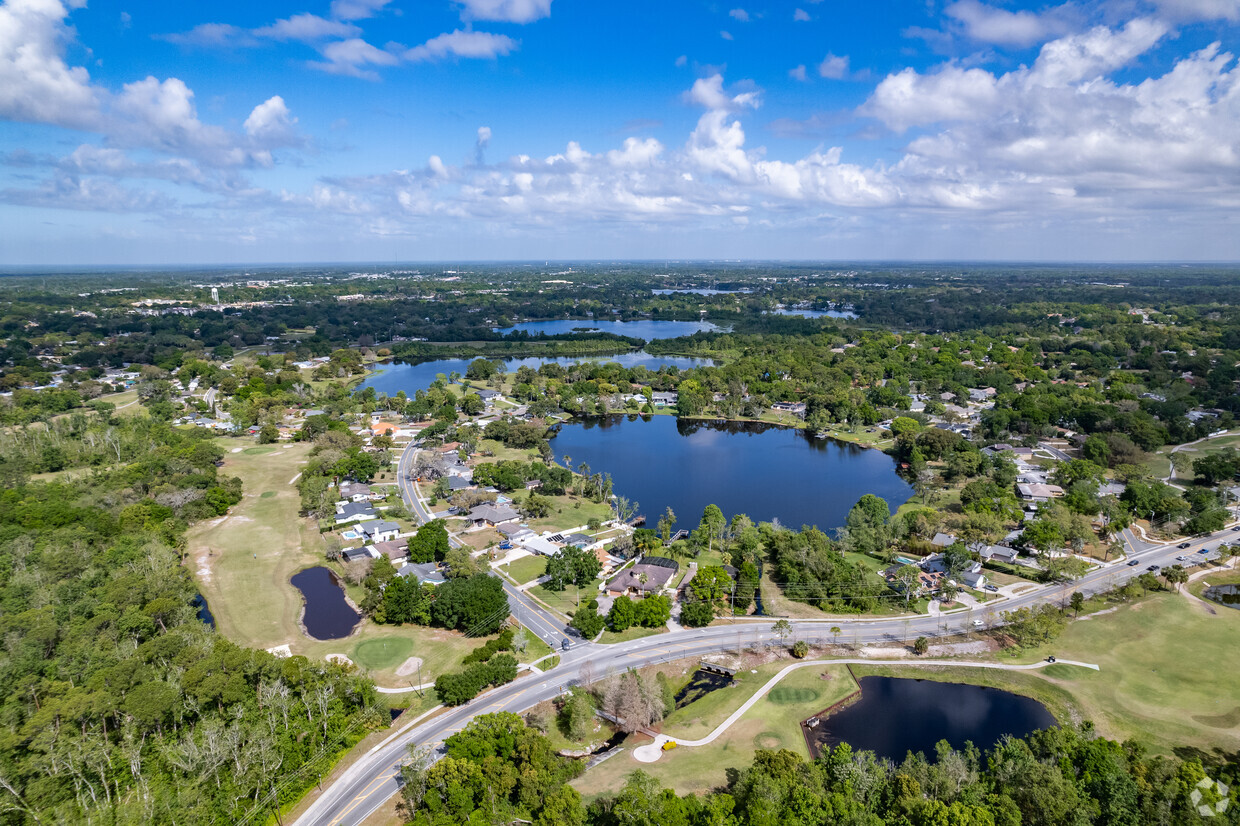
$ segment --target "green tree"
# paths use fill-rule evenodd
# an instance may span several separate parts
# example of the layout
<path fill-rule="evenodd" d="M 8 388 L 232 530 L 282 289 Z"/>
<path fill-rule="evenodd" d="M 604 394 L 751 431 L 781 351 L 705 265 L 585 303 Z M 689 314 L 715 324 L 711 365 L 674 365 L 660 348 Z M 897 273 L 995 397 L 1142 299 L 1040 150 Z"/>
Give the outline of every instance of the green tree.
<path fill-rule="evenodd" d="M 434 622 L 445 627 L 460 630 L 475 636 L 484 636 L 496 632 L 509 618 L 508 600 L 501 581 L 487 574 L 478 574 L 469 578 L 452 579 L 437 587 L 431 613 Z"/>

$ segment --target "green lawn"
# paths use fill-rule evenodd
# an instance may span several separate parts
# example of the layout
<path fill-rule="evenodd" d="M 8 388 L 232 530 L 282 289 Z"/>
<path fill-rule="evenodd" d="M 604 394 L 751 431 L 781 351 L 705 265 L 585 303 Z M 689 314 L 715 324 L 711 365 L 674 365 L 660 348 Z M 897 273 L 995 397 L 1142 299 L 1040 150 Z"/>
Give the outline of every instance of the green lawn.
<path fill-rule="evenodd" d="M 528 526 L 537 532 L 551 529 L 560 530 L 586 525 L 592 519 L 597 519 L 601 522 L 613 517 L 610 507 L 604 503 L 595 503 L 583 498 L 570 495 L 549 497 L 552 502 L 552 510 L 546 518 L 528 520 Z M 524 491 L 513 494 L 514 507 L 518 507 L 527 495 Z"/>
<path fill-rule="evenodd" d="M 321 660 L 331 653 L 348 657 L 368 672 L 382 686 L 406 685 L 418 677 L 394 673 L 410 656 L 422 659 L 421 678 L 428 682 L 444 671 L 459 670 L 461 658 L 486 640 L 466 638 L 457 632 L 412 626 L 379 626 L 364 618 L 351 636 L 340 640 L 318 641 L 303 634 L 299 623 L 303 607 L 301 596 L 288 580 L 300 569 L 325 564 L 323 539 L 311 520 L 298 516 L 299 496 L 291 480 L 299 473 L 311 446 L 299 443 L 256 455 L 245 451 L 254 444 L 250 439 L 221 438 L 216 441 L 226 450 L 222 475 L 241 477 L 245 498 L 224 517 L 199 523 L 188 532 L 187 563 L 209 604 L 220 632 L 243 646 L 266 649 L 288 644 L 290 652 Z M 382 643 L 408 651 L 397 660 L 395 652 L 382 657 Z M 361 598 L 361 588 L 351 586 L 346 592 L 356 601 Z"/>
<path fill-rule="evenodd" d="M 665 625 L 654 628 L 648 628 L 635 626 L 618 633 L 609 630 L 605 631 L 599 641 L 602 644 L 620 643 L 652 636 L 669 632 Z"/>
<path fill-rule="evenodd" d="M 499 570 L 507 574 L 518 584 L 523 584 L 534 580 L 546 573 L 546 558 L 536 555 L 523 557 L 508 564 L 499 566 Z"/>
<path fill-rule="evenodd" d="M 1072 624 L 1057 642 L 1021 654 L 1016 661 L 1031 662 L 1052 654 L 1060 658 L 1099 664 L 1100 672 L 1061 664 L 1030 673 L 1018 673 L 956 669 L 921 669 L 918 677 L 990 685 L 1029 695 L 1045 703 L 1058 720 L 1092 720 L 1102 735 L 1119 741 L 1134 739 L 1156 752 L 1191 754 L 1194 748 L 1207 753 L 1240 751 L 1240 688 L 1231 669 L 1219 666 L 1240 643 L 1240 612 L 1219 608 L 1213 616 L 1178 594 L 1164 592 Z M 854 669 L 857 674 L 898 672 L 867 666 Z"/>
<path fill-rule="evenodd" d="M 576 610 L 578 603 L 578 589 L 570 584 L 562 591 L 553 591 L 540 584 L 527 589 L 529 593 L 552 609 L 569 616 Z M 584 587 L 580 588 L 580 602 L 584 602 L 599 595 L 597 587 L 603 580 L 599 579 Z"/>
<path fill-rule="evenodd" d="M 358 643 L 354 650 L 352 658 L 359 666 L 373 670 L 392 668 L 402 663 L 412 654 L 414 646 L 412 640 L 406 637 L 394 636 L 371 638 Z"/>
<path fill-rule="evenodd" d="M 586 773 L 572 783 L 587 799 L 619 790 L 630 773 L 640 768 L 680 794 L 706 791 L 724 784 L 727 769 L 747 767 L 757 749 L 788 749 L 809 757 L 799 723 L 855 691 L 856 685 L 843 666 L 811 666 L 792 672 L 708 747 L 682 747 L 665 753 L 655 764 L 641 764 L 633 759 L 630 748 Z M 758 667 L 757 673 L 741 670 L 736 685 L 712 692 L 687 707 L 671 712 L 660 727 L 661 732 L 682 740 L 700 739 L 711 732 L 792 660 L 784 659 Z M 648 741 L 641 737 L 629 740 L 632 746 Z"/>

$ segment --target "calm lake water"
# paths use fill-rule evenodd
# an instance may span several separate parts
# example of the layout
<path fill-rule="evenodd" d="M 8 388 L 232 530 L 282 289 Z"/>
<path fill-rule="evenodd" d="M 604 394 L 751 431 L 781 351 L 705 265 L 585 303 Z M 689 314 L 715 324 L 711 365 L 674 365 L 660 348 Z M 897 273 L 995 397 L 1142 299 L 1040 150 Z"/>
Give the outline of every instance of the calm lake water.
<path fill-rule="evenodd" d="M 702 321 L 649 320 L 629 321 L 564 319 L 560 320 L 525 322 L 498 330 L 504 334 L 523 329 L 533 335 L 544 333 L 549 335 L 569 333 L 585 329 L 650 340 L 674 338 L 691 335 L 697 332 L 709 332 L 723 329 L 711 323 Z"/>
<path fill-rule="evenodd" d="M 652 289 L 651 292 L 656 295 L 672 295 L 678 293 L 693 294 L 705 296 L 715 295 L 738 294 L 747 294 L 752 291 L 748 289 L 732 290 L 727 290 L 704 288 L 683 288 L 679 289 Z"/>
<path fill-rule="evenodd" d="M 827 318 L 855 319 L 859 317 L 854 313 L 850 311 L 800 309 L 785 308 L 776 310 L 768 311 L 772 314 L 790 316 L 799 316 L 807 318 Z"/>
<path fill-rule="evenodd" d="M 848 511 L 862 494 L 872 493 L 885 499 L 893 511 L 912 495 L 911 487 L 897 475 L 894 460 L 881 452 L 830 440 L 812 439 L 803 431 L 763 424 L 682 422 L 671 416 L 614 416 L 563 425 L 550 443 L 557 461 L 570 454 L 574 469 L 584 461 L 594 473 L 611 473 L 616 493 L 641 503 L 638 512 L 646 515 L 651 528 L 668 505 L 675 511 L 681 528 L 695 528 L 706 505 L 717 504 L 727 517 L 744 512 L 757 522 L 777 519 L 788 528 L 815 525 L 828 532 L 844 524 Z"/>
<path fill-rule="evenodd" d="M 362 617 L 349 604 L 345 598 L 344 590 L 330 570 L 321 565 L 301 571 L 289 580 L 303 594 L 305 605 L 302 623 L 309 636 L 319 640 L 341 639 L 348 636 Z"/>
<path fill-rule="evenodd" d="M 1023 737 L 1034 731 L 1055 726 L 1057 721 L 1043 705 L 1029 698 L 987 687 L 909 679 L 870 676 L 859 679 L 861 695 L 858 701 L 822 720 L 816 728 L 809 730 L 814 755 L 823 747 L 847 742 L 855 749 L 872 750 L 879 756 L 901 762 L 908 752 L 921 752 L 933 759 L 936 742 L 946 739 L 956 750 L 971 742 L 982 751 L 991 748 L 1005 735 Z"/>
<path fill-rule="evenodd" d="M 419 389 L 427 389 L 435 380 L 438 373 L 449 375 L 454 371 L 464 375 L 473 359 L 440 359 L 415 363 L 406 362 L 382 364 L 364 380 L 358 390 L 373 386 L 377 392 L 392 396 L 403 390 L 410 397 Z M 655 356 L 643 351 L 636 351 L 604 356 L 511 358 L 507 359 L 491 359 L 504 362 L 504 372 L 512 373 L 524 365 L 536 370 L 544 364 L 553 363 L 564 365 L 589 362 L 618 363 L 627 368 L 642 366 L 654 372 L 665 366 L 671 366 L 680 369 L 714 365 L 714 360 L 676 356 Z"/>

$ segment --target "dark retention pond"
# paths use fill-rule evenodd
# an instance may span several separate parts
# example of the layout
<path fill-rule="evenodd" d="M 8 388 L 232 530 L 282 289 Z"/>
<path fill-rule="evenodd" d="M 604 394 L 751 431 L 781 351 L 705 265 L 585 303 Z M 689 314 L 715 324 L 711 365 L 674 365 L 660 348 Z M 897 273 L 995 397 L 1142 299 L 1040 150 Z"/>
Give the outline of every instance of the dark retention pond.
<path fill-rule="evenodd" d="M 417 390 L 429 388 L 439 373 L 447 377 L 456 372 L 464 376 L 473 359 L 438 359 L 419 362 L 394 362 L 382 364 L 359 385 L 358 391 L 372 386 L 376 392 L 392 396 L 403 390 L 411 398 Z M 564 366 L 581 363 L 617 363 L 626 368 L 644 367 L 654 373 L 665 366 L 681 369 L 714 365 L 714 360 L 676 356 L 654 356 L 642 350 L 608 355 L 586 355 L 574 357 L 535 357 L 513 358 L 485 357 L 489 360 L 502 362 L 504 371 L 510 374 L 525 366 L 536 370 L 544 364 L 555 363 Z"/>
<path fill-rule="evenodd" d="M 1034 731 L 1056 726 L 1056 720 L 1043 705 L 1029 698 L 988 687 L 910 679 L 871 676 L 859 678 L 860 696 L 857 701 L 821 720 L 816 727 L 804 729 L 811 754 L 816 757 L 823 748 L 846 742 L 856 750 L 871 750 L 880 757 L 900 761 L 910 752 L 921 752 L 933 760 L 937 743 L 944 739 L 956 750 L 970 742 L 983 751 L 992 747 L 1006 735 L 1022 737 Z"/>
<path fill-rule="evenodd" d="M 1226 584 L 1222 585 L 1212 586 L 1203 591 L 1203 597 L 1207 599 L 1226 606 L 1240 610 L 1240 585 L 1234 584 Z"/>
<path fill-rule="evenodd" d="M 302 593 L 305 603 L 302 624 L 307 634 L 313 638 L 320 640 L 340 639 L 348 636 L 362 617 L 347 602 L 343 589 L 333 572 L 321 565 L 301 571 L 289 580 Z"/>
<path fill-rule="evenodd" d="M 779 520 L 787 528 L 815 525 L 828 532 L 844 524 L 849 510 L 865 492 L 884 498 L 893 512 L 913 494 L 910 487 L 896 472 L 895 462 L 882 452 L 828 439 L 814 439 L 802 430 L 758 423 L 681 421 L 671 416 L 640 417 L 619 415 L 563 424 L 550 442 L 556 459 L 569 455 L 575 468 L 584 462 L 595 472 L 610 473 L 616 494 L 637 500 L 651 527 L 669 505 L 677 516 L 680 527 L 696 528 L 705 506 L 716 503 L 727 517 L 743 512 L 755 521 Z"/>

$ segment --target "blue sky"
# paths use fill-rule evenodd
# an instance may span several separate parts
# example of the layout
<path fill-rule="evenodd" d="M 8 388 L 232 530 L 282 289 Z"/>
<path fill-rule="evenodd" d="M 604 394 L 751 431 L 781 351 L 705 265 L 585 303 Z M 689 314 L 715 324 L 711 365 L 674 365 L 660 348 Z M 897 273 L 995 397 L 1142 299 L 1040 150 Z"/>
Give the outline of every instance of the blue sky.
<path fill-rule="evenodd" d="M 0 264 L 108 264 L 625 258 L 1160 260 L 1240 260 L 1240 72 L 1237 67 L 1240 0 L 1114 0 L 1041 4 L 975 0 L 749 2 L 549 0 L 331 0 L 291 3 L 139 3 L 68 0 L 6 0 L 0 7 Z"/>

